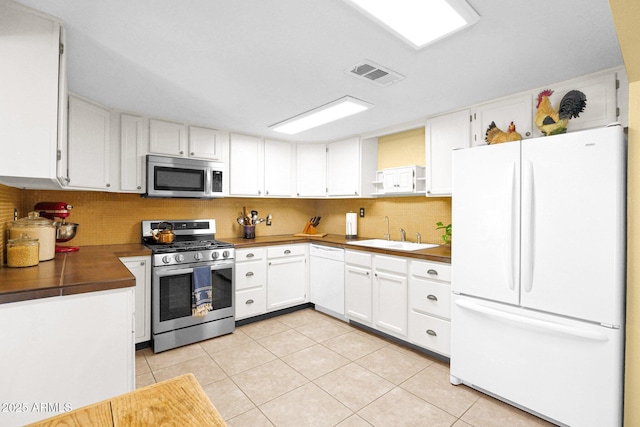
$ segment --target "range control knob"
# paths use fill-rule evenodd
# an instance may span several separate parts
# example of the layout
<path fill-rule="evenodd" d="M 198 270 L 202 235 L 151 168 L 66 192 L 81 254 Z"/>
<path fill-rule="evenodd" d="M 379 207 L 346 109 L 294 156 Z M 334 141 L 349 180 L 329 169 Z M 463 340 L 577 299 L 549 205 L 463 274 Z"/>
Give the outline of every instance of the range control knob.
<path fill-rule="evenodd" d="M 215 252 L 212 252 L 212 259 L 214 259 L 214 260 L 218 258 L 219 257 L 219 253 L 217 251 L 213 251 Z"/>
<path fill-rule="evenodd" d="M 229 251 L 225 250 L 224 252 L 223 250 L 223 258 L 228 258 L 230 254 L 229 255 Z"/>
<path fill-rule="evenodd" d="M 183 262 L 184 260 L 184 255 L 180 254 L 179 254 L 175 256 L 176 261 L 179 262 Z"/>
<path fill-rule="evenodd" d="M 171 258 L 167 255 L 165 255 L 164 257 L 163 255 L 162 261 L 163 263 L 168 264 L 171 262 Z"/>
<path fill-rule="evenodd" d="M 196 261 L 200 261 L 203 257 L 202 253 L 196 253 L 194 254 L 194 258 Z"/>

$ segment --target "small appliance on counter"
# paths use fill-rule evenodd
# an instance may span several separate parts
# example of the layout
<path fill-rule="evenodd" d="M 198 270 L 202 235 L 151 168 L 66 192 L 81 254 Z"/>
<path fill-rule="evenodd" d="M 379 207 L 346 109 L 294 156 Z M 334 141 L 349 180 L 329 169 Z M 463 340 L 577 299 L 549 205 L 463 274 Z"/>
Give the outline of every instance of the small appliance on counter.
<path fill-rule="evenodd" d="M 40 216 L 54 221 L 53 225 L 56 227 L 56 242 L 61 243 L 72 240 L 76 235 L 78 224 L 74 223 L 67 223 L 66 219 L 70 214 L 72 206 L 64 202 L 40 202 L 35 205 L 34 210 L 38 212 Z M 58 253 L 74 252 L 79 250 L 79 247 L 69 246 L 65 246 L 55 245 L 55 252 Z"/>
<path fill-rule="evenodd" d="M 346 215 L 346 224 L 345 237 L 348 239 L 352 239 L 357 238 L 357 214 L 349 211 Z"/>

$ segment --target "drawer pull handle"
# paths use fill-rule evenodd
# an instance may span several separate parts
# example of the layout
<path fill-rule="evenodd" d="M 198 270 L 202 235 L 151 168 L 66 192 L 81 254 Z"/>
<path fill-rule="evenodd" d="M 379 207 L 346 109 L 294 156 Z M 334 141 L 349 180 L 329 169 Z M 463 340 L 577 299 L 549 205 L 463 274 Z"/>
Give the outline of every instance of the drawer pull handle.
<path fill-rule="evenodd" d="M 438 298 L 434 295 L 430 294 L 427 296 L 427 300 L 428 299 L 432 301 L 438 301 Z"/>
<path fill-rule="evenodd" d="M 434 331 L 430 329 L 426 330 L 426 333 L 431 336 L 437 336 L 437 333 Z"/>
<path fill-rule="evenodd" d="M 250 300 L 247 300 L 245 304 L 253 304 L 254 302 L 254 300 L 252 299 L 248 299 Z"/>
<path fill-rule="evenodd" d="M 291 253 L 291 251 L 287 249 L 287 250 L 284 251 L 284 254 L 287 255 Z"/>
<path fill-rule="evenodd" d="M 246 258 L 253 258 L 254 256 L 254 254 L 252 253 L 248 253 L 246 256 Z"/>
<path fill-rule="evenodd" d="M 437 276 L 438 274 L 437 270 L 433 269 L 429 269 L 426 274 L 433 275 Z"/>
<path fill-rule="evenodd" d="M 252 272 L 247 272 L 245 276 L 248 277 L 250 277 L 254 275 L 254 273 Z"/>

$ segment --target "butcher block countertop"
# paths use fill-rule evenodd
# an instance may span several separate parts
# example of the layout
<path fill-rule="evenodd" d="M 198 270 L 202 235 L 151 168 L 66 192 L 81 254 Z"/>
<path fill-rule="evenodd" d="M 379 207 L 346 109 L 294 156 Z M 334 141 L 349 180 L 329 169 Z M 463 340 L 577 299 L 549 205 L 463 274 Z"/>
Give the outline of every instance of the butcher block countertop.
<path fill-rule="evenodd" d="M 135 286 L 135 278 L 118 258 L 136 256 L 146 256 L 151 254 L 150 250 L 140 244 L 84 246 L 77 252 L 55 254 L 54 260 L 42 261 L 36 266 L 20 268 L 14 268 L 6 267 L 0 268 L 0 304 L 50 297 L 70 295 Z"/>
<path fill-rule="evenodd" d="M 86 406 L 30 425 L 40 427 L 56 427 L 60 426 L 73 427 L 91 426 L 95 427 L 120 426 L 170 426 L 211 427 L 226 426 L 224 420 L 209 399 L 193 374 L 187 374 L 149 386 L 91 405 Z"/>
<path fill-rule="evenodd" d="M 348 241 L 367 240 L 372 238 L 366 238 L 348 239 L 342 235 L 336 235 L 328 234 L 323 237 L 307 236 L 302 237 L 291 235 L 281 235 L 258 237 L 254 239 L 234 238 L 217 238 L 220 240 L 234 244 L 236 249 L 283 244 L 306 243 L 316 243 L 336 247 L 340 247 L 351 250 L 357 250 L 383 254 L 447 263 L 451 262 L 451 245 L 442 245 L 434 248 L 414 251 L 401 251 L 386 249 L 381 249 L 352 245 L 348 244 Z"/>

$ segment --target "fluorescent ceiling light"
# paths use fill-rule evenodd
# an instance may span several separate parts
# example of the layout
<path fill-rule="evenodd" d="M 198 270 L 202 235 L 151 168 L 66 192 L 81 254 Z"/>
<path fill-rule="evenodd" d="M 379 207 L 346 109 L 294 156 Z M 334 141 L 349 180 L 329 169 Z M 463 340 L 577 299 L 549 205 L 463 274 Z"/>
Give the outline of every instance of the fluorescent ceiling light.
<path fill-rule="evenodd" d="M 357 9 L 417 49 L 473 24 L 479 20 L 477 13 L 463 0 L 345 0 Z"/>
<path fill-rule="evenodd" d="M 309 111 L 269 127 L 275 131 L 292 135 L 357 113 L 364 111 L 374 106 L 369 103 L 347 96 L 339 99 Z"/>

